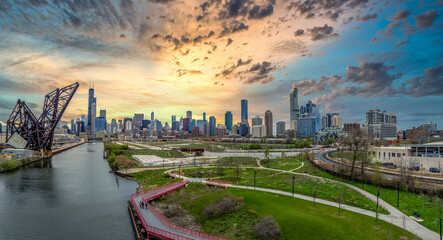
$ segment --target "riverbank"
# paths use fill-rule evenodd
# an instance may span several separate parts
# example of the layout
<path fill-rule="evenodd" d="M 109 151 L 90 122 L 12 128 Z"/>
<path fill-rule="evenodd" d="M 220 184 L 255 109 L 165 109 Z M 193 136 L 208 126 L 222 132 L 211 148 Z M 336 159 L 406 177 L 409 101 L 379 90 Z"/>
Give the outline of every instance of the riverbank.
<path fill-rule="evenodd" d="M 51 157 L 33 156 L 32 157 L 28 157 L 26 158 L 9 160 L 3 159 L 0 165 L 0 173 L 2 173 L 12 171 L 29 164 L 35 163 L 35 162 L 46 159 Z M 63 146 L 57 149 L 56 149 L 52 152 L 52 156 L 63 152 L 83 144 L 85 143 L 85 141 L 81 141 L 81 142 L 71 144 Z"/>

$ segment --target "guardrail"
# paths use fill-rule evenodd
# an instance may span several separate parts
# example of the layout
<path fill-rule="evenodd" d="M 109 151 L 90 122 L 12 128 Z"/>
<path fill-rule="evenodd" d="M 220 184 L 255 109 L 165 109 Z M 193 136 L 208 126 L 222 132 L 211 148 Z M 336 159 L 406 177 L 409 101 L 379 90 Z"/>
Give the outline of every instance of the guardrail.
<path fill-rule="evenodd" d="M 136 210 L 139 217 L 142 222 L 144 228 L 150 233 L 158 237 L 169 239 L 185 240 L 192 239 L 183 236 L 153 227 L 148 225 L 142 216 L 140 211 L 135 202 L 134 198 L 142 195 L 149 194 L 149 195 L 142 198 L 142 201 L 146 203 L 147 208 L 170 229 L 173 230 L 197 237 L 206 239 L 211 240 L 228 240 L 230 239 L 190 229 L 171 223 L 163 216 L 154 209 L 147 201 L 151 200 L 185 186 L 190 182 L 182 179 L 182 181 L 171 183 L 158 188 L 138 193 L 131 195 L 131 201 Z"/>

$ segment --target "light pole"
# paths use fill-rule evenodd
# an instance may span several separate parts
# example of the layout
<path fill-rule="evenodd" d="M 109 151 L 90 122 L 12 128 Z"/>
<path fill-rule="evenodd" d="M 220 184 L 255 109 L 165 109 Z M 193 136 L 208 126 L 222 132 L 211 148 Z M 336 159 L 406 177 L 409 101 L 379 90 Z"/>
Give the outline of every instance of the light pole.
<path fill-rule="evenodd" d="M 380 194 L 378 190 L 377 194 L 377 198 L 376 213 L 376 221 L 375 219 L 376 223 L 378 219 L 378 210 L 379 200 L 379 196 Z"/>
<path fill-rule="evenodd" d="M 292 197 L 294 197 L 294 185 L 295 177 L 293 174 L 292 179 Z"/>

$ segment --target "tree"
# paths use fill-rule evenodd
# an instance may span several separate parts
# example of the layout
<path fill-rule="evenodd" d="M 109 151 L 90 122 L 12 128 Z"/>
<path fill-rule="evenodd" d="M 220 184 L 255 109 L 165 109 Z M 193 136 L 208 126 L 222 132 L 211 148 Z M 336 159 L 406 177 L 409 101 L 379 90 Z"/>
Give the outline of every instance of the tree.
<path fill-rule="evenodd" d="M 330 144 L 334 143 L 335 140 L 331 138 L 328 138 L 326 142 L 327 144 L 328 145 L 332 145 Z"/>
<path fill-rule="evenodd" d="M 265 157 L 268 158 L 270 153 L 269 147 L 266 147 L 265 151 L 264 152 Z"/>
<path fill-rule="evenodd" d="M 253 231 L 258 238 L 259 239 L 264 239 L 268 240 L 279 239 L 281 234 L 279 227 L 277 223 L 272 216 L 267 216 L 262 218 L 261 218 L 259 222 L 254 225 L 253 230 Z"/>
<path fill-rule="evenodd" d="M 362 136 L 362 135 L 361 131 L 351 131 L 347 137 L 342 138 L 341 143 L 343 146 L 347 151 L 351 152 L 351 170 L 350 177 L 353 178 L 354 174 L 355 165 L 358 159 L 362 159 L 362 155 L 368 151 L 369 145 L 369 139 L 366 137 Z"/>

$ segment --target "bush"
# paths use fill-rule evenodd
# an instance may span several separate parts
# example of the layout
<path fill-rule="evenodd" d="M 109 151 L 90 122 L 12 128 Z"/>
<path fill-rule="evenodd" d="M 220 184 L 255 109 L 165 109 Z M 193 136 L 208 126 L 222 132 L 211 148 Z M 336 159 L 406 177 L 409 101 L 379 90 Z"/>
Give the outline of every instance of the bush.
<path fill-rule="evenodd" d="M 13 160 L 9 162 L 7 168 L 8 170 L 12 170 L 19 167 L 21 165 L 19 160 Z"/>
<path fill-rule="evenodd" d="M 175 203 L 174 203 L 166 206 L 164 210 L 164 216 L 167 218 L 171 218 L 176 217 L 183 216 L 187 214 L 186 211 L 177 204 Z"/>
<path fill-rule="evenodd" d="M 262 149 L 262 146 L 259 144 L 250 144 L 248 148 L 251 150 Z"/>
<path fill-rule="evenodd" d="M 210 204 L 203 209 L 203 214 L 207 217 L 213 217 L 226 214 L 240 210 L 243 205 L 243 201 L 244 201 L 243 197 L 235 197 L 228 195 L 227 195 L 223 197 L 223 199 L 218 203 L 214 204 Z"/>
<path fill-rule="evenodd" d="M 254 225 L 253 230 L 254 234 L 256 235 L 258 239 L 264 239 L 268 240 L 279 239 L 281 232 L 277 223 L 272 216 L 268 216 L 260 219 L 260 221 Z"/>

